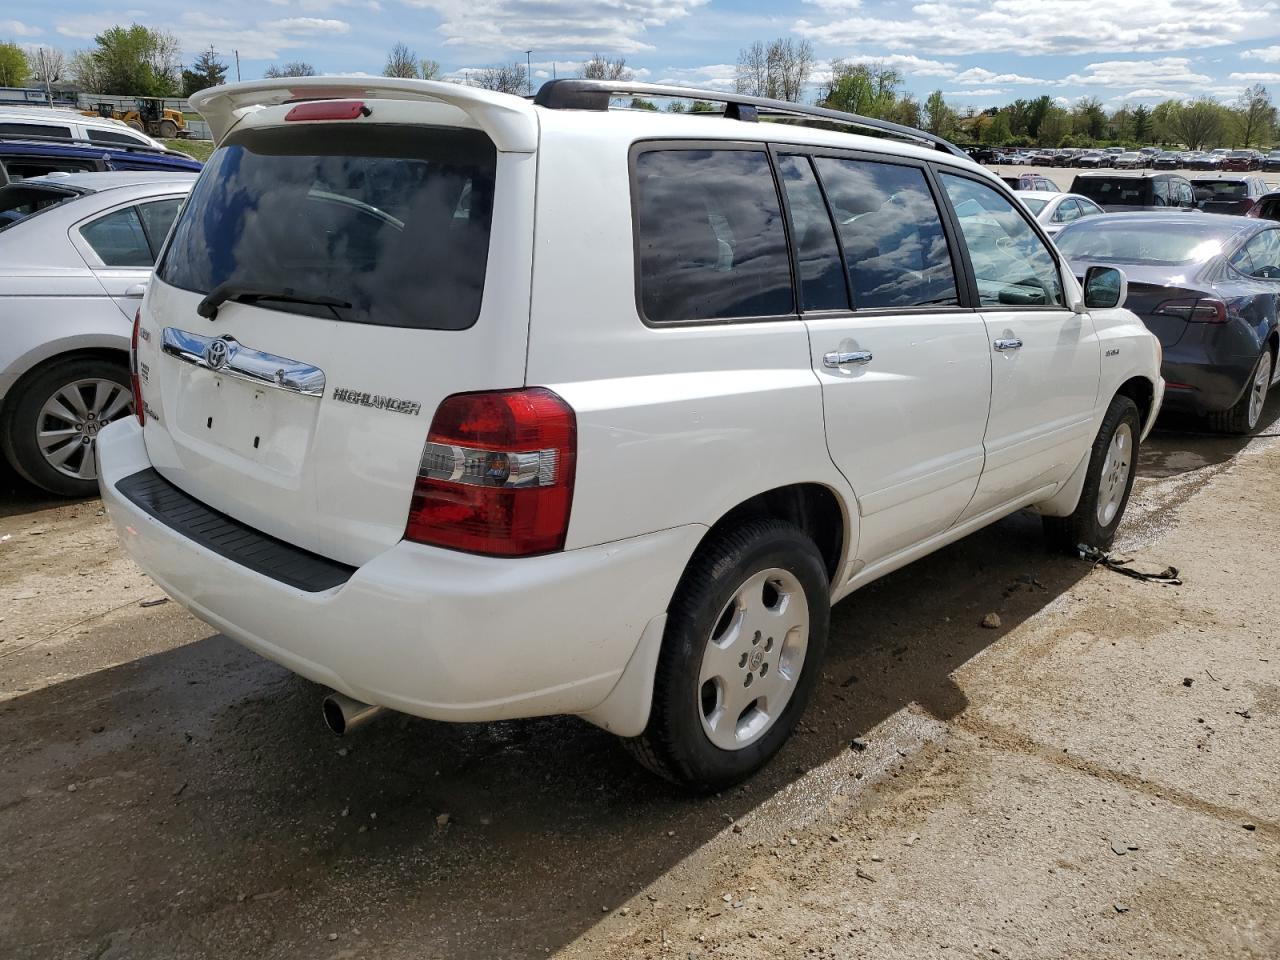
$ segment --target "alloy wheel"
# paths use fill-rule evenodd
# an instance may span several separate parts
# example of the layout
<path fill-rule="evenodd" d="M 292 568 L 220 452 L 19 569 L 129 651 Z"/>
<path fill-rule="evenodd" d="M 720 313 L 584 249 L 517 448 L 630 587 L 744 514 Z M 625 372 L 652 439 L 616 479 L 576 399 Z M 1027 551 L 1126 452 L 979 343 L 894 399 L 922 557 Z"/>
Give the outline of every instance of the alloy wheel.
<path fill-rule="evenodd" d="M 49 465 L 63 475 L 80 480 L 96 480 L 96 461 L 93 450 L 97 435 L 106 424 L 132 412 L 132 397 L 128 388 L 119 383 L 101 378 L 87 378 L 73 381 L 59 388 L 43 405 L 37 419 L 36 440 L 41 453 Z"/>

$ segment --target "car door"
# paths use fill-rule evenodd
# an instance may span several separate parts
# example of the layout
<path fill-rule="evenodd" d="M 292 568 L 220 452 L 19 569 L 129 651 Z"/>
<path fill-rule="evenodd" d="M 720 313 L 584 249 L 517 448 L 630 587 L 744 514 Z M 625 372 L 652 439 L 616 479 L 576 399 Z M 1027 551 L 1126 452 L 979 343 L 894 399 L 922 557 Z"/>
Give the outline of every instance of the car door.
<path fill-rule="evenodd" d="M 169 196 L 120 206 L 84 219 L 70 229 L 71 240 L 108 295 L 127 318 L 132 319 L 145 292 L 157 254 L 181 205 L 181 196 Z"/>
<path fill-rule="evenodd" d="M 779 148 L 778 165 L 791 221 L 813 368 L 822 386 L 828 450 L 856 493 L 861 524 L 856 558 L 864 565 L 887 558 L 951 527 L 975 491 L 983 463 L 982 437 L 988 409 L 991 366 L 981 316 L 961 304 L 959 261 L 954 257 L 925 164 L 850 152 L 806 156 Z"/>
<path fill-rule="evenodd" d="M 961 519 L 978 516 L 1050 488 L 1070 476 L 1088 447 L 1099 381 L 1100 361 L 1098 340 L 1090 317 L 1067 307 L 1059 259 L 1013 200 L 987 183 L 960 172 L 943 171 L 938 176 L 959 225 L 964 252 L 976 286 L 975 294 L 986 326 L 991 367 L 991 407 L 984 438 L 986 462 L 976 493 Z"/>

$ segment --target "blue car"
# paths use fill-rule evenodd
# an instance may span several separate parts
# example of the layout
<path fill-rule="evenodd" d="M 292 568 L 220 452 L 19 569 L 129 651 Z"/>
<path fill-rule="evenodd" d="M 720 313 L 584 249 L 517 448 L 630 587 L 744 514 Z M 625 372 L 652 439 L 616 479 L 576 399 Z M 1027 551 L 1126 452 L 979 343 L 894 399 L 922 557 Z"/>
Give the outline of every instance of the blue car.
<path fill-rule="evenodd" d="M 1054 239 L 1079 278 L 1095 265 L 1119 266 L 1128 278 L 1128 298 L 1123 305 L 1138 315 L 1162 344 L 1165 385 L 1164 409 L 1206 416 L 1211 427 L 1225 433 L 1248 434 L 1257 428 L 1269 388 L 1278 380 L 1276 358 L 1280 348 L 1280 224 L 1266 219 L 1207 213 L 1117 213 L 1080 220 L 1063 228 Z"/>
<path fill-rule="evenodd" d="M 76 141 L 26 136 L 12 139 L 0 138 L 0 186 L 7 180 L 14 181 L 57 172 L 137 171 L 142 170 L 199 172 L 203 167 L 199 161 L 178 152 L 141 146 L 127 146 L 80 140 Z"/>

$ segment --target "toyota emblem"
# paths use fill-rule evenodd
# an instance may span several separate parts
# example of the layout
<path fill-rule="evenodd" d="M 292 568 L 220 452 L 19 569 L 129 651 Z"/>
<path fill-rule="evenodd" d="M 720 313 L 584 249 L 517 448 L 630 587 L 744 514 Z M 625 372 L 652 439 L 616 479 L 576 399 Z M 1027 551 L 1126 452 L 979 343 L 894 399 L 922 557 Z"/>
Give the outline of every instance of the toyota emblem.
<path fill-rule="evenodd" d="M 208 367 L 213 370 L 222 369 L 228 362 L 230 350 L 227 340 L 219 338 L 211 341 L 206 347 L 204 353 L 204 359 Z"/>

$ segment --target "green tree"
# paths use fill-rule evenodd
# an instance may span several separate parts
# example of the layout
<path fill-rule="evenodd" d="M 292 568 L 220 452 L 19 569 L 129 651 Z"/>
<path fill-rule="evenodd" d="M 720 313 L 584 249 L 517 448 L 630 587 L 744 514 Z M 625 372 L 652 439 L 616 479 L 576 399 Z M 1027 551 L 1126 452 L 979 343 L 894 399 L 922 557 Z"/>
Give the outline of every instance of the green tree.
<path fill-rule="evenodd" d="M 951 136 L 956 124 L 955 112 L 949 107 L 944 98 L 943 92 L 939 89 L 931 92 L 924 104 L 924 114 L 923 121 L 928 132 L 945 137 Z"/>
<path fill-rule="evenodd" d="M 221 61 L 212 46 L 208 50 L 203 52 L 194 62 L 191 69 L 183 69 L 182 74 L 182 96 L 189 97 L 197 91 L 226 83 L 227 63 Z"/>
<path fill-rule="evenodd" d="M 280 66 L 271 65 L 264 72 L 264 79 L 277 79 L 312 76 L 316 75 L 316 70 L 312 64 L 304 61 L 292 61 Z"/>
<path fill-rule="evenodd" d="M 128 27 L 114 26 L 96 36 L 94 48 L 77 53 L 72 59 L 72 73 L 81 88 L 90 92 L 112 95 L 137 96 L 175 96 L 178 92 L 180 44 L 174 35 L 160 31 L 154 31 L 135 23 Z"/>
<path fill-rule="evenodd" d="M 1133 109 L 1130 118 L 1132 136 L 1139 146 L 1145 145 L 1153 139 L 1154 123 L 1151 109 L 1144 104 L 1140 104 Z"/>
<path fill-rule="evenodd" d="M 897 70 L 878 63 L 860 63 L 850 64 L 836 59 L 832 64 L 832 74 L 819 101 L 819 106 L 874 118 L 892 119 L 899 102 L 899 89 L 903 81 L 902 74 Z"/>
<path fill-rule="evenodd" d="M 630 102 L 630 108 L 636 110 L 657 111 L 659 108 L 653 101 L 637 97 L 633 97 Z"/>
<path fill-rule="evenodd" d="M 1200 149 L 1218 142 L 1222 137 L 1224 125 L 1224 108 L 1215 100 L 1207 96 L 1203 96 L 1180 108 L 1171 116 L 1171 126 L 1179 140 L 1190 149 Z"/>
<path fill-rule="evenodd" d="M 1013 137 L 1007 114 L 1001 110 L 989 123 L 985 125 L 982 131 L 982 143 L 992 146 L 1002 146 L 1007 144 Z"/>
<path fill-rule="evenodd" d="M 1256 84 L 1246 89 L 1237 100 L 1233 113 L 1236 127 L 1240 140 L 1240 146 L 1248 148 L 1254 144 L 1270 143 L 1274 135 L 1277 111 L 1266 88 L 1261 84 Z"/>
<path fill-rule="evenodd" d="M 23 50 L 14 42 L 0 42 L 0 86 L 19 87 L 24 86 L 29 75 L 29 66 L 27 57 Z"/>
<path fill-rule="evenodd" d="M 1095 141 L 1100 140 L 1105 136 L 1107 121 L 1107 117 L 1101 103 L 1098 99 L 1090 97 L 1078 100 L 1073 112 L 1073 124 L 1076 134 L 1082 134 Z"/>
<path fill-rule="evenodd" d="M 1057 147 L 1064 146 L 1064 140 L 1071 134 L 1071 120 L 1069 114 L 1061 107 L 1053 105 L 1046 113 L 1039 126 L 1037 138 L 1038 145 L 1046 147 Z"/>

